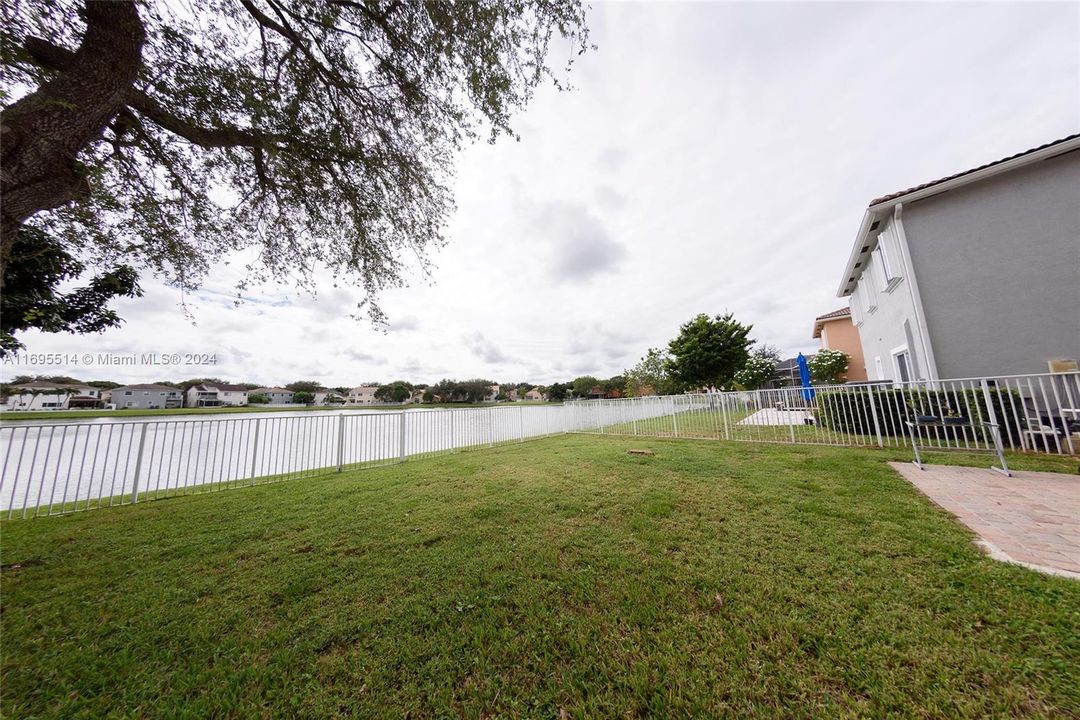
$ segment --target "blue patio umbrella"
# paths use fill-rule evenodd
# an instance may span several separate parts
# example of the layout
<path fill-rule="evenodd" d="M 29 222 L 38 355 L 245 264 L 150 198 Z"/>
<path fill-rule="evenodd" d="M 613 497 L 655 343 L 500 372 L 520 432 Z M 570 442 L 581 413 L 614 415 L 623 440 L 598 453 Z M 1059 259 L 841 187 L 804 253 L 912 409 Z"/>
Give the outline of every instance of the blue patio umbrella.
<path fill-rule="evenodd" d="M 809 402 L 814 398 L 815 390 L 812 388 L 810 371 L 806 359 L 801 352 L 798 354 L 797 361 L 802 389 L 802 394 L 804 401 Z"/>

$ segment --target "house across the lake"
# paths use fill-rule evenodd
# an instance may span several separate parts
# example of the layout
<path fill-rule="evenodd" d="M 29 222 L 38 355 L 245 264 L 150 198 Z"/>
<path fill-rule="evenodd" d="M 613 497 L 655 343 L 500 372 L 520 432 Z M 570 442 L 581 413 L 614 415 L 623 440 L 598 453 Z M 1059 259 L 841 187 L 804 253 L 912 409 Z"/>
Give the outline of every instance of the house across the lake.
<path fill-rule="evenodd" d="M 110 401 L 116 408 L 121 409 L 129 408 L 150 409 L 179 408 L 183 403 L 183 393 L 179 388 L 157 384 L 137 384 L 118 387 L 111 390 Z"/>
<path fill-rule="evenodd" d="M 253 395 L 261 395 L 267 397 L 270 404 L 289 404 L 293 402 L 293 391 L 279 387 L 263 387 L 251 390 L 247 393 L 249 398 Z"/>
<path fill-rule="evenodd" d="M 1047 372 L 1050 361 L 1080 359 L 1080 133 L 977 168 L 874 199 L 865 212 L 837 294 L 848 299 L 870 380 L 938 379 Z"/>
<path fill-rule="evenodd" d="M 11 386 L 5 405 L 7 410 L 23 411 L 46 410 L 60 410 L 84 408 L 100 408 L 103 404 L 101 400 L 102 389 L 78 383 L 59 383 L 40 381 L 32 381 Z"/>
<path fill-rule="evenodd" d="M 185 400 L 185 407 L 245 406 L 247 403 L 248 390 L 242 386 L 219 383 L 214 385 L 202 384 L 195 385 L 188 389 Z"/>

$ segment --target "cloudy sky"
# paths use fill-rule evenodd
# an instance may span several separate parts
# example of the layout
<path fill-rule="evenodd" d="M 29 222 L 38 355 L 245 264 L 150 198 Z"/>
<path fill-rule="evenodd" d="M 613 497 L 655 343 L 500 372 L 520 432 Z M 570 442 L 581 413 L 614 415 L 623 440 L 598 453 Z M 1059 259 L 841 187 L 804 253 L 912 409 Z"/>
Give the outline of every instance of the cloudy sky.
<path fill-rule="evenodd" d="M 386 333 L 347 317 L 358 297 L 327 286 L 313 298 L 283 289 L 266 289 L 234 308 L 228 268 L 212 276 L 203 291 L 187 299 L 193 319 L 180 312 L 178 292 L 146 279 L 144 299 L 117 304 L 126 325 L 102 336 L 27 335 L 23 338 L 31 353 L 215 353 L 214 367 L 3 367 L 6 376 L 26 371 L 69 374 L 85 379 L 147 381 L 209 375 L 273 385 L 309 377 L 333 386 L 402 378 L 429 383 L 444 377 L 546 382 L 587 374 L 610 376 L 635 363 L 648 347 L 662 345 L 694 314 L 729 311 L 754 326 L 753 337 L 792 353 L 813 349 L 812 318 L 844 304 L 834 294 L 863 211 L 871 198 L 984 163 L 1077 132 L 1080 124 L 1080 5 L 1070 2 L 1050 4 L 841 3 L 594 4 L 589 23 L 598 48 L 575 65 L 572 92 L 541 91 L 516 124 L 522 140 L 476 145 L 461 155 L 455 187 L 458 210 L 449 229 L 450 245 L 437 254 L 433 285 L 420 280 L 381 299 L 392 321 Z"/>

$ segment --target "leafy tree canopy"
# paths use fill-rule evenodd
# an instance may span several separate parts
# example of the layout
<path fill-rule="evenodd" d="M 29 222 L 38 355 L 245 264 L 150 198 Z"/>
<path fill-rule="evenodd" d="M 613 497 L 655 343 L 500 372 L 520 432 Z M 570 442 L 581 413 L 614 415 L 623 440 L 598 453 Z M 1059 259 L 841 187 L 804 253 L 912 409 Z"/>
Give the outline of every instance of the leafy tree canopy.
<path fill-rule="evenodd" d="M 752 326 L 739 323 L 730 313 L 711 318 L 705 314 L 700 314 L 681 326 L 679 335 L 668 344 L 671 357 L 670 370 L 673 379 L 687 387 L 725 387 L 730 383 L 735 373 L 744 366 L 748 358 L 751 341 L 748 336 Z"/>
<path fill-rule="evenodd" d="M 665 349 L 650 348 L 637 364 L 625 372 L 626 382 L 626 394 L 633 398 L 648 395 L 669 395 L 678 392 L 679 388 L 670 373 L 671 360 Z"/>
<path fill-rule="evenodd" d="M 293 403 L 300 404 L 310 404 L 314 402 L 315 396 L 313 392 L 303 391 L 294 392 L 293 399 Z"/>
<path fill-rule="evenodd" d="M 574 397 L 582 398 L 587 397 L 593 388 L 601 385 L 601 381 L 596 377 L 585 375 L 587 376 L 581 376 L 572 381 L 571 386 Z"/>
<path fill-rule="evenodd" d="M 375 394 L 375 398 L 388 403 L 400 403 L 404 402 L 410 398 L 412 393 L 412 385 L 403 381 L 396 381 L 389 384 L 379 386 L 376 390 Z"/>
<path fill-rule="evenodd" d="M 92 333 L 119 326 L 121 321 L 116 312 L 107 308 L 108 302 L 117 297 L 136 297 L 142 294 L 137 282 L 137 274 L 130 266 L 122 265 L 93 277 L 86 286 L 66 292 L 59 292 L 60 283 L 77 278 L 83 273 L 84 265 L 65 250 L 62 243 L 38 228 L 24 227 L 16 235 L 10 249 L 12 261 L 4 265 L 2 289 L 0 296 L 0 357 L 16 352 L 25 346 L 14 336 L 30 328 L 51 332 Z"/>
<path fill-rule="evenodd" d="M 306 381 L 301 380 L 290 383 L 284 386 L 286 389 L 295 392 L 306 392 L 314 394 L 316 392 L 321 388 L 321 384 L 317 381 L 308 380 Z"/>
<path fill-rule="evenodd" d="M 554 401 L 563 401 L 566 399 L 571 388 L 570 384 L 556 382 L 546 389 L 549 400 Z"/>
<path fill-rule="evenodd" d="M 427 273 L 429 251 L 441 244 L 452 201 L 448 186 L 454 155 L 466 141 L 512 133 L 511 118 L 546 79 L 559 85 L 562 73 L 549 67 L 549 53 L 561 67 L 589 48 L 585 12 L 579 0 L 452 1 L 446 0 L 224 0 L 105 2 L 91 0 L 39 0 L 5 4 L 0 69 L 2 113 L 0 279 L 20 260 L 15 245 L 21 228 L 34 227 L 57 239 L 73 258 L 115 272 L 123 261 L 147 269 L 179 287 L 192 288 L 226 255 L 247 249 L 241 290 L 252 283 L 293 277 L 304 288 L 325 275 L 362 287 L 369 316 L 383 318 L 376 299 L 382 290 L 403 284 L 410 257 Z"/>

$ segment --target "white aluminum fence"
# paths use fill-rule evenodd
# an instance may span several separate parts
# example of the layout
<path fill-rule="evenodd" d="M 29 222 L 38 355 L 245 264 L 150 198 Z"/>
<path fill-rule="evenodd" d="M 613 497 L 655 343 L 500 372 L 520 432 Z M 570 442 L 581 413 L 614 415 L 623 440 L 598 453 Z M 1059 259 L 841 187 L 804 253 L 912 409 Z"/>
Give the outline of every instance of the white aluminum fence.
<path fill-rule="evenodd" d="M 1080 453 L 1080 373 L 1067 373 L 895 383 L 836 385 L 815 388 L 811 396 L 800 387 L 742 392 L 726 392 L 675 396 L 579 401 L 571 404 L 583 420 L 576 425 L 588 431 L 609 434 L 856 446 L 907 447 L 911 444 L 909 422 L 921 417 L 960 416 L 975 424 L 987 423 L 996 426 L 1005 450 L 1071 454 Z M 928 448 L 985 450 L 993 448 L 990 427 L 918 428 L 919 444 Z"/>
<path fill-rule="evenodd" d="M 1005 449 L 1066 454 L 1080 453 L 1080 373 L 819 387 L 809 399 L 801 388 L 573 402 L 567 404 L 284 416 L 189 418 L 43 424 L 0 424 L 0 515 L 9 518 L 59 514 L 196 492 L 204 492 L 401 462 L 409 457 L 447 453 L 570 432 L 590 432 L 629 436 L 695 438 L 856 446 L 903 447 L 911 445 L 906 422 L 918 416 L 957 414 L 980 423 L 995 423 Z M 935 448 L 984 450 L 993 447 L 986 427 L 920 428 L 920 445 Z"/>
<path fill-rule="evenodd" d="M 227 417 L 90 423 L 10 424 L 0 426 L 0 513 L 9 518 L 60 514 L 105 506 L 122 505 L 184 493 L 204 492 L 400 462 L 411 456 L 430 455 L 520 441 L 577 429 L 567 408 L 553 405 L 331 414 L 314 413 L 304 416 Z"/>

